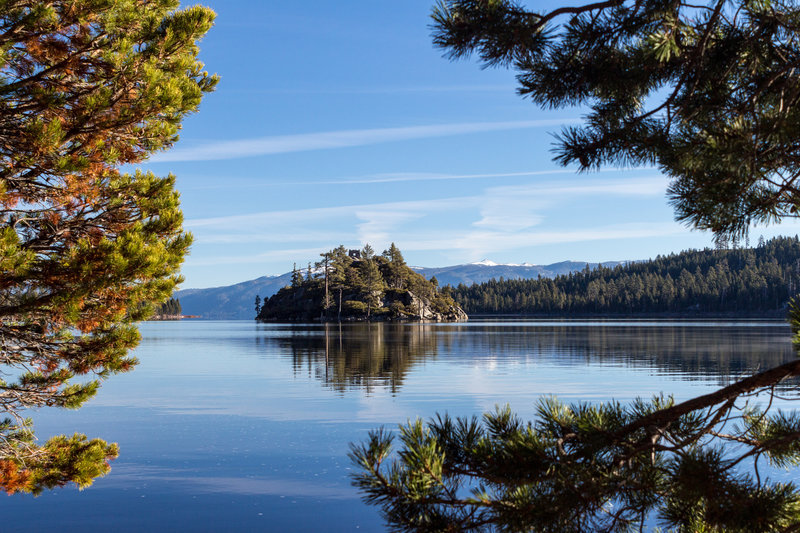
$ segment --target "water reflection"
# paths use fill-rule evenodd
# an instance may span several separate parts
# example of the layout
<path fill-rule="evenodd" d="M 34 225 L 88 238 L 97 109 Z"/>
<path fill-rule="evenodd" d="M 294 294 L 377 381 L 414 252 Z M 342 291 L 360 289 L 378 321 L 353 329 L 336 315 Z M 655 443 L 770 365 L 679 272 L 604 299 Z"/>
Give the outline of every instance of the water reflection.
<path fill-rule="evenodd" d="M 418 363 L 436 356 L 436 330 L 431 324 L 367 323 L 352 324 L 327 324 L 316 326 L 295 326 L 290 328 L 288 336 L 268 336 L 263 339 L 267 345 L 273 344 L 282 353 L 290 355 L 295 373 L 306 372 L 320 380 L 327 386 L 339 391 L 357 388 L 369 391 L 376 386 L 388 387 L 392 392 L 398 391 L 408 370 Z"/>
<path fill-rule="evenodd" d="M 781 364 L 795 357 L 789 338 L 789 328 L 781 323 L 763 324 L 735 324 L 666 322 L 641 324 L 608 322 L 589 324 L 544 324 L 506 325 L 486 324 L 447 335 L 447 350 L 453 353 L 493 353 L 513 357 L 529 354 L 540 360 L 554 360 L 566 364 L 616 364 L 638 368 L 647 368 L 663 374 L 681 374 L 684 380 L 715 379 L 721 384 L 726 384 L 740 377 Z"/>
<path fill-rule="evenodd" d="M 661 374 L 676 374 L 685 380 L 709 380 L 725 385 L 741 377 L 776 366 L 795 357 L 789 338 L 789 329 L 782 323 L 593 322 L 503 322 L 471 322 L 466 324 L 413 324 L 373 323 L 282 326 L 259 339 L 269 348 L 291 357 L 295 373 L 307 373 L 335 390 L 359 388 L 368 391 L 377 386 L 387 387 L 394 393 L 401 388 L 404 378 L 415 365 L 436 357 L 460 364 L 495 366 L 499 361 L 547 363 L 553 365 L 615 365 L 648 370 Z"/>
<path fill-rule="evenodd" d="M 524 321 L 472 321 L 461 324 L 354 324 L 304 325 L 254 324 L 250 321 L 179 321 L 142 324 L 143 342 L 136 352 L 141 362 L 135 372 L 108 379 L 95 399 L 78 411 L 44 410 L 35 414 L 41 437 L 78 430 L 119 442 L 122 452 L 110 474 L 85 491 L 63 490 L 33 498 L 5 498 L 2 531 L 38 532 L 58 528 L 60 533 L 109 530 L 119 533 L 146 531 L 384 531 L 386 527 L 374 507 L 364 505 L 349 480 L 348 443 L 364 439 L 368 431 L 382 425 L 392 428 L 412 417 L 429 418 L 439 411 L 468 417 L 507 402 L 526 419 L 532 418 L 536 399 L 553 393 L 566 401 L 623 401 L 665 390 L 682 400 L 710 392 L 740 375 L 793 359 L 788 327 L 783 323 Z"/>

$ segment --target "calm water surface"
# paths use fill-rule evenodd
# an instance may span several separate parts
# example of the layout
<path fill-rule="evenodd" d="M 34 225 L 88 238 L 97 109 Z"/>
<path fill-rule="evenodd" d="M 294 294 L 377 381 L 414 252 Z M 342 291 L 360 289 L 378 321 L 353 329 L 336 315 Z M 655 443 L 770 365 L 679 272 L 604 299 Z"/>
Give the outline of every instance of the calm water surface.
<path fill-rule="evenodd" d="M 349 482 L 348 442 L 362 440 L 370 429 L 447 411 L 455 415 L 472 415 L 506 403 L 528 419 L 538 398 L 547 394 L 571 401 L 627 400 L 668 390 L 681 400 L 712 390 L 739 377 L 792 359 L 788 326 L 780 322 L 550 321 L 473 321 L 463 324 L 258 325 L 242 321 L 181 321 L 142 324 L 143 341 L 136 353 L 141 363 L 133 373 L 112 377 L 93 401 L 78 411 L 42 410 L 33 414 L 39 436 L 78 432 L 120 443 L 121 453 L 110 474 L 82 493 L 70 487 L 37 497 L 3 497 L 2 531 L 257 531 L 383 531 L 376 509 L 363 504 Z"/>

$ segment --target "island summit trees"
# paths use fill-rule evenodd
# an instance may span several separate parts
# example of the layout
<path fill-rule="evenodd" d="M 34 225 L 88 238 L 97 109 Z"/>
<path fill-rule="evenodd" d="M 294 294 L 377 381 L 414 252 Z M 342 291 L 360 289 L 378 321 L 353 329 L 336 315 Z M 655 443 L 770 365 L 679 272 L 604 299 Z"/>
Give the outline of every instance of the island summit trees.
<path fill-rule="evenodd" d="M 800 197 L 797 182 L 800 171 L 800 8 L 793 2 L 762 0 L 716 0 L 690 3 L 677 0 L 612 0 L 562 5 L 540 13 L 508 0 L 443 0 L 433 8 L 434 40 L 452 59 L 477 54 L 484 64 L 516 69 L 522 95 L 545 107 L 585 106 L 590 110 L 582 126 L 562 130 L 555 152 L 557 161 L 587 170 L 606 164 L 652 164 L 672 179 L 669 194 L 679 220 L 713 232 L 722 239 L 743 237 L 752 223 L 766 223 L 797 214 Z M 773 409 L 782 391 L 796 388 L 782 381 L 800 375 L 800 358 L 708 394 L 677 404 L 665 395 L 629 404 L 565 405 L 552 398 L 540 401 L 536 420 L 526 423 L 504 408 L 475 418 L 453 419 L 443 414 L 427 423 L 416 421 L 399 428 L 400 452 L 392 456 L 393 435 L 385 430 L 373 431 L 366 442 L 353 446 L 351 457 L 361 469 L 353 478 L 367 501 L 379 505 L 390 527 L 399 531 L 630 531 L 658 525 L 677 531 L 729 532 L 794 531 L 800 530 L 800 491 L 795 483 L 772 480 L 764 468 L 800 465 L 800 414 Z M 800 308 L 794 305 L 790 316 L 796 349 L 800 349 Z"/>
<path fill-rule="evenodd" d="M 467 316 L 448 294 L 440 291 L 424 278 L 406 265 L 398 248 L 392 243 L 391 248 L 376 256 L 371 246 L 367 244 L 360 250 L 348 250 L 341 246 L 321 254 L 322 260 L 316 264 L 317 269 L 304 279 L 293 277 L 292 285 L 281 290 L 264 302 L 256 318 L 261 321 L 360 320 L 464 320 Z"/>
<path fill-rule="evenodd" d="M 213 24 L 214 12 L 204 7 L 179 8 L 179 0 L 53 0 L 0 0 L 0 372 L 0 407 L 6 415 L 0 426 L 0 489 L 33 492 L 71 482 L 84 486 L 108 470 L 107 460 L 117 455 L 116 446 L 80 435 L 53 438 L 42 445 L 36 444 L 30 420 L 23 418 L 24 409 L 35 407 L 78 407 L 98 390 L 99 379 L 130 370 L 137 362 L 127 354 L 140 340 L 134 323 L 147 317 L 155 305 L 167 299 L 180 279 L 178 270 L 191 239 L 183 230 L 174 176 L 158 177 L 148 172 L 121 173 L 118 167 L 137 163 L 175 143 L 183 116 L 198 109 L 203 94 L 212 90 L 217 81 L 197 59 L 197 42 Z"/>

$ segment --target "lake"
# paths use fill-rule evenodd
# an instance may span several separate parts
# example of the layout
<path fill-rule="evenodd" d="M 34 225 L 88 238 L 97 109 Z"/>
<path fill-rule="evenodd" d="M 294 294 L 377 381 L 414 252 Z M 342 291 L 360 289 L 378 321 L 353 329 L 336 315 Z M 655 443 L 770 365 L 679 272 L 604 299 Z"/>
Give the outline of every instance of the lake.
<path fill-rule="evenodd" d="M 532 416 L 536 399 L 548 394 L 570 401 L 628 400 L 667 391 L 682 400 L 714 389 L 747 375 L 794 358 L 786 323 L 766 321 L 471 321 L 459 324 L 364 324 L 268 325 L 242 321 L 186 321 L 142 323 L 143 341 L 135 353 L 141 362 L 134 372 L 109 378 L 96 398 L 78 411 L 45 409 L 32 413 L 39 437 L 77 432 L 119 443 L 121 451 L 109 474 L 82 492 L 70 487 L 41 495 L 4 497 L 3 531 L 246 531 L 383 531 L 377 510 L 362 503 L 349 481 L 348 443 L 363 440 L 369 430 L 382 425 L 393 428 L 411 418 L 428 418 L 444 410 L 454 415 L 474 415 L 507 403 L 526 419 Z"/>

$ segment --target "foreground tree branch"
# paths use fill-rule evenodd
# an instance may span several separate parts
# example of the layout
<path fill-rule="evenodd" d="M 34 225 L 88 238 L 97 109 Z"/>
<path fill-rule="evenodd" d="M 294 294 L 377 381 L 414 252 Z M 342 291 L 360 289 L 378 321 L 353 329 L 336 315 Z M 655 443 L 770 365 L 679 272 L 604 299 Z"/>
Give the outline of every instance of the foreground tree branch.
<path fill-rule="evenodd" d="M 512 67 L 518 74 L 519 92 L 544 107 L 582 106 L 589 111 L 583 126 L 563 129 L 554 153 L 557 161 L 587 170 L 606 165 L 656 164 L 672 181 L 668 191 L 678 219 L 723 238 L 744 236 L 752 223 L 767 223 L 797 215 L 800 193 L 800 10 L 795 2 L 776 0 L 715 0 L 696 5 L 668 0 L 617 0 L 561 7 L 539 14 L 512 0 L 442 0 L 433 9 L 433 41 L 453 59 L 476 54 L 485 65 Z M 800 489 L 793 483 L 776 482 L 760 475 L 759 462 L 764 457 L 774 468 L 800 465 L 800 413 L 776 410 L 773 405 L 782 388 L 796 393 L 796 385 L 784 382 L 800 375 L 799 359 L 739 381 L 717 391 L 676 404 L 665 395 L 624 405 L 619 403 L 565 405 L 553 398 L 540 400 L 535 421 L 524 423 L 507 408 L 469 419 L 438 415 L 427 423 L 417 420 L 399 428 L 400 450 L 392 452 L 393 434 L 382 429 L 371 433 L 367 442 L 352 446 L 351 459 L 360 469 L 352 478 L 366 501 L 379 506 L 391 528 L 400 531 L 521 531 L 568 532 L 641 530 L 653 522 L 678 531 L 749 532 L 800 530 Z M 790 317 L 796 349 L 799 345 L 800 310 L 792 305 Z"/>
<path fill-rule="evenodd" d="M 582 126 L 563 129 L 554 150 L 556 160 L 565 165 L 577 164 L 580 170 L 592 170 L 604 165 L 657 165 L 672 181 L 668 194 L 679 219 L 695 227 L 734 237 L 743 237 L 750 223 L 768 223 L 796 214 L 800 196 L 797 179 L 800 168 L 800 68 L 800 11 L 795 2 L 773 1 L 716 0 L 698 4 L 670 1 L 612 0 L 537 12 L 513 0 L 447 0 L 437 3 L 433 11 L 433 41 L 452 59 L 476 55 L 487 65 L 508 66 L 516 71 L 520 93 L 544 108 L 579 106 L 589 111 Z"/>
<path fill-rule="evenodd" d="M 367 443 L 352 446 L 351 459 L 361 469 L 353 478 L 367 501 L 380 506 L 391 528 L 402 531 L 481 531 L 485 529 L 520 531 L 624 531 L 643 526 L 648 519 L 682 531 L 780 531 L 800 525 L 800 492 L 795 485 L 755 479 L 736 468 L 743 460 L 765 457 L 776 467 L 800 462 L 800 415 L 758 409 L 759 403 L 774 395 L 779 382 L 800 375 L 800 359 L 771 369 L 709 394 L 674 405 L 670 398 L 657 397 L 648 402 L 564 405 L 554 399 L 541 400 L 536 421 L 523 424 L 507 407 L 484 415 L 482 420 L 440 416 L 426 423 L 418 420 L 400 428 L 401 451 L 392 457 L 393 434 L 382 430 L 371 433 Z M 743 414 L 730 417 L 734 408 Z"/>
<path fill-rule="evenodd" d="M 59 437 L 37 446 L 30 422 L 23 417 L 24 408 L 47 406 L 77 408 L 97 391 L 100 379 L 132 369 L 137 361 L 128 354 L 140 338 L 134 323 L 148 316 L 154 305 L 167 299 L 180 279 L 177 272 L 192 238 L 183 229 L 174 176 L 158 177 L 150 173 L 121 174 L 120 165 L 137 163 L 175 143 L 182 118 L 197 109 L 203 94 L 213 89 L 217 79 L 202 70 L 196 42 L 211 28 L 214 12 L 200 7 L 180 9 L 178 0 L 139 0 L 131 3 L 106 0 L 0 0 L 0 271 L 0 408 L 7 416 L 0 426 L 0 490 L 35 492 L 69 482 L 84 486 L 108 470 L 108 460 L 117 455 L 116 446 L 81 436 Z"/>

